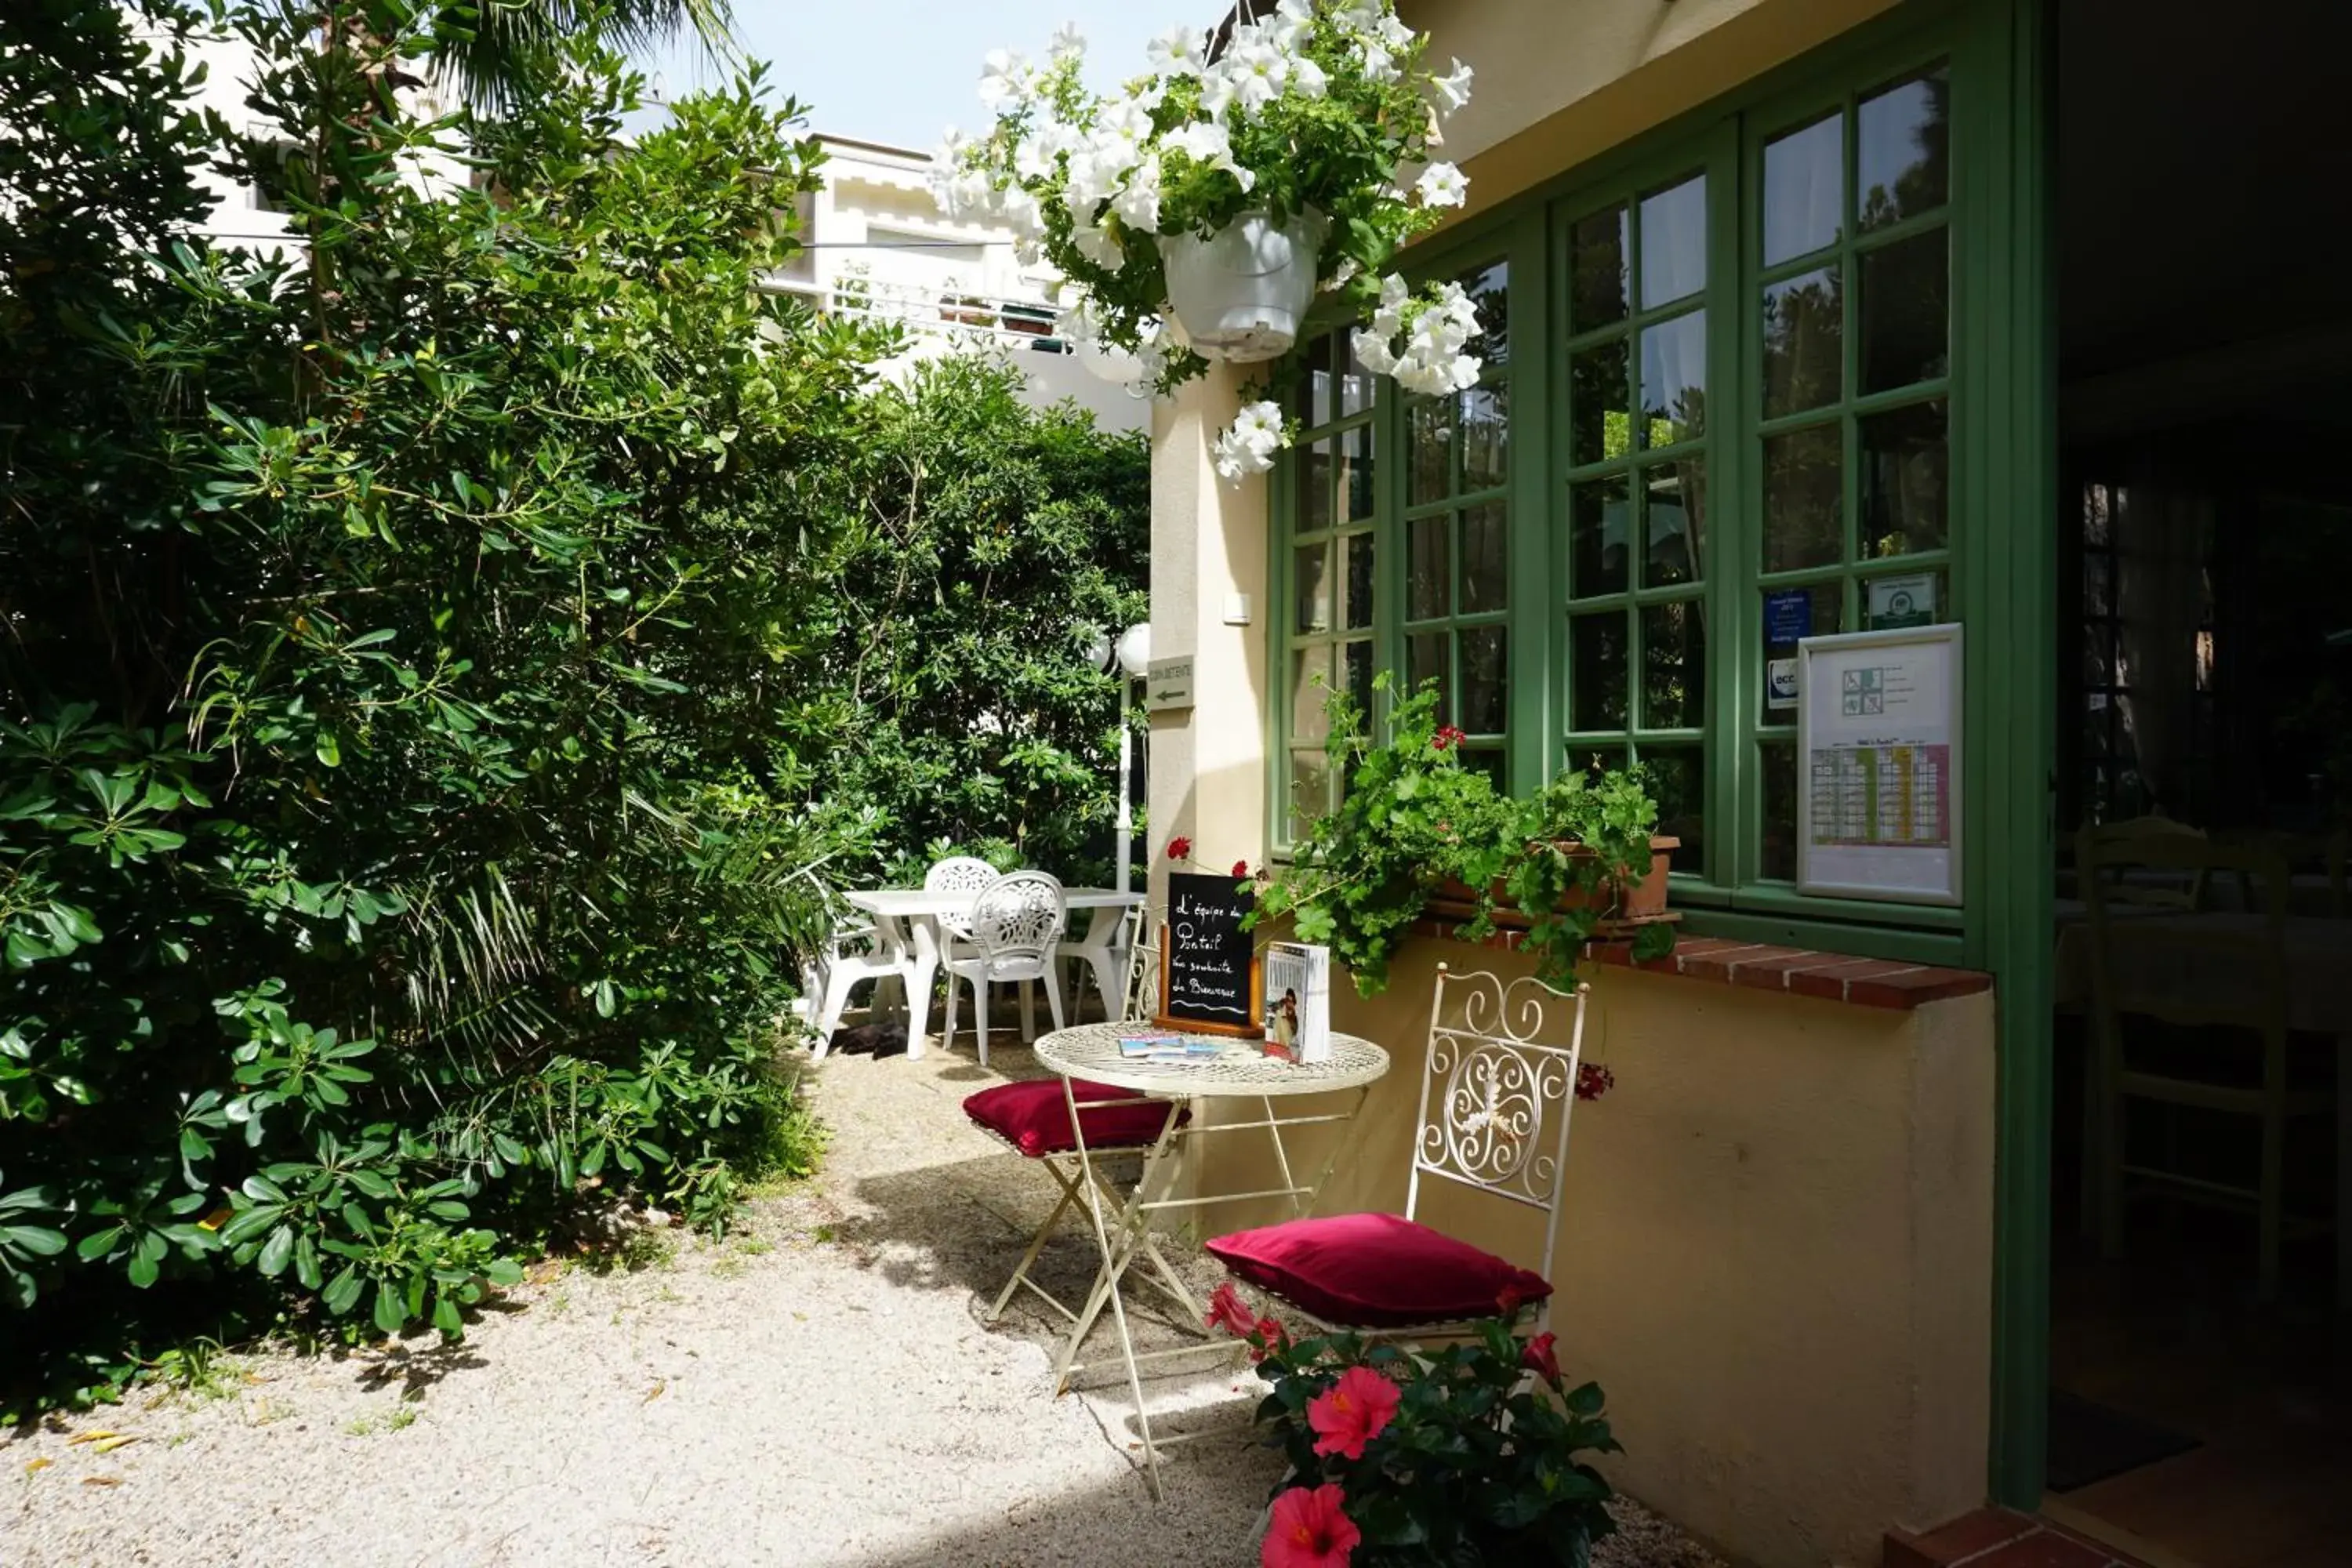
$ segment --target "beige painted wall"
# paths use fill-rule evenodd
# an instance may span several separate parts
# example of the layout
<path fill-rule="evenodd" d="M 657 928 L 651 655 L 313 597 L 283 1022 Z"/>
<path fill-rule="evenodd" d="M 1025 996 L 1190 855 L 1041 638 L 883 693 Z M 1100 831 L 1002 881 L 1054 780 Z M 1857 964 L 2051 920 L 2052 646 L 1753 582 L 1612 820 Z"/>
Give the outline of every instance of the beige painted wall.
<path fill-rule="evenodd" d="M 1585 1049 L 1618 1077 L 1613 1092 L 1575 1110 L 1560 1238 L 1549 1275 L 1559 1289 L 1552 1320 L 1572 1374 L 1601 1381 L 1625 1454 L 1605 1463 L 1614 1482 L 1740 1561 L 1782 1568 L 1876 1564 L 1885 1529 L 1937 1524 L 1981 1501 L 1990 1430 L 1993 1069 L 1991 998 L 1982 995 L 1903 1014 L 1619 970 L 1598 973 Z M 1416 941 L 1400 956 L 1388 994 L 1366 1003 L 1340 982 L 1335 1025 L 1382 1043 L 1396 1061 L 1346 1134 L 1321 1212 L 1402 1211 L 1435 963 L 1525 973 L 1517 958 L 1449 942 Z M 1423 1191 L 1423 1221 L 1531 1266 L 1540 1263 L 1542 1226 L 1533 1212 L 1440 1183 Z M 1263 1134 L 1239 1131 L 1198 1142 L 1202 1185 L 1231 1192 L 1278 1185 Z M 1208 1234 L 1287 1216 L 1263 1200 L 1212 1210 Z M 1295 1136 L 1312 1170 L 1330 1145 L 1313 1128 Z"/>

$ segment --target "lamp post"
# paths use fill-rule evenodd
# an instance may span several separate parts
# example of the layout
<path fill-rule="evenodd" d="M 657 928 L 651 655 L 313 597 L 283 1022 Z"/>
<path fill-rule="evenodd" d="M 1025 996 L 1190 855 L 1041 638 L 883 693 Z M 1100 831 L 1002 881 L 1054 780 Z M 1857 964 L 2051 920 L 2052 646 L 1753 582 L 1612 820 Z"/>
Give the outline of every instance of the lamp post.
<path fill-rule="evenodd" d="M 1133 682 L 1147 674 L 1150 658 L 1150 627 L 1140 622 L 1126 628 L 1114 642 L 1107 632 L 1097 631 L 1090 645 L 1094 664 L 1105 673 L 1120 675 L 1118 795 L 1115 859 L 1115 886 L 1119 892 L 1130 891 L 1131 864 L 1132 731 L 1128 720 Z"/>

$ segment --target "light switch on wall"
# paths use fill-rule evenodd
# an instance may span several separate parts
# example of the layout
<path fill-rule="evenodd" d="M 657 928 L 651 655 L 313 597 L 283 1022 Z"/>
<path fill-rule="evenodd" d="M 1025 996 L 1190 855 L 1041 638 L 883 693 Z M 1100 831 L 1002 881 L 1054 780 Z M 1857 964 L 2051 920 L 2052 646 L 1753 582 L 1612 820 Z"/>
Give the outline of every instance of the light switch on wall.
<path fill-rule="evenodd" d="M 1248 594 L 1234 593 L 1224 596 L 1223 623 L 1232 626 L 1248 626 L 1251 621 L 1251 601 Z"/>

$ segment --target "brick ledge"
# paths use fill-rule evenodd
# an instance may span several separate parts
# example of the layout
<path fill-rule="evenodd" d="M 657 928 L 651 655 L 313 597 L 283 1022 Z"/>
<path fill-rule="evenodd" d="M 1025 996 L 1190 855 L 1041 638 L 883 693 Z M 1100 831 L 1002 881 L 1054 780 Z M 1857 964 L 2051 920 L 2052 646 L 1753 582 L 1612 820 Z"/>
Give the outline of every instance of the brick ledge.
<path fill-rule="evenodd" d="M 1736 986 L 1791 993 L 1851 1005 L 1906 1011 L 1927 1004 L 1990 991 L 1994 977 L 1983 972 L 1856 957 L 1853 955 L 1717 938 L 1683 937 L 1667 957 L 1635 963 L 1630 941 L 1605 941 L 1590 943 L 1587 955 L 1597 963 Z M 1454 922 L 1423 919 L 1412 928 L 1415 935 L 1458 942 Z M 1483 945 L 1507 951 L 1517 949 L 1520 932 L 1501 931 L 1487 938 Z"/>
<path fill-rule="evenodd" d="M 1985 1509 L 1922 1534 L 1890 1531 L 1885 1541 L 1884 1568 L 2146 1568 L 2137 1559 L 2045 1519 L 1999 1509 Z"/>

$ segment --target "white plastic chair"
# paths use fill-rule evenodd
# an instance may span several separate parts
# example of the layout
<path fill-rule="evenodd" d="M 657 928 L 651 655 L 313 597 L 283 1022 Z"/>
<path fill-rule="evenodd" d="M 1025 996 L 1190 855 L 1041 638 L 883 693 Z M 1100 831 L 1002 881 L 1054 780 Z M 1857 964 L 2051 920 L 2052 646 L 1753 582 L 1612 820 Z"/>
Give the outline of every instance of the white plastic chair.
<path fill-rule="evenodd" d="M 971 893 L 975 897 L 997 880 L 1000 874 L 989 862 L 974 857 L 959 856 L 943 858 L 932 864 L 927 870 L 924 886 L 926 892 Z M 969 910 L 940 916 L 942 958 L 971 956 Z"/>
<path fill-rule="evenodd" d="M 908 958 L 899 944 L 887 940 L 872 922 L 828 895 L 826 901 L 835 917 L 822 950 L 803 963 L 802 973 L 804 1016 L 814 1032 L 814 1057 L 821 1060 L 827 1053 L 855 986 L 868 980 L 876 984 L 875 1001 L 877 1008 L 891 981 L 904 982 Z"/>
<path fill-rule="evenodd" d="M 971 950 L 968 956 L 950 955 L 945 960 L 949 988 L 943 1043 L 951 1042 L 957 1027 L 957 981 L 968 982 L 973 992 L 979 1061 L 984 1068 L 988 1062 L 988 987 L 991 984 L 1044 982 L 1055 1028 L 1064 1026 L 1064 1006 L 1055 966 L 1057 946 L 1067 924 L 1067 909 L 1060 882 L 1046 872 L 1019 870 L 998 879 L 974 900 L 969 921 Z M 1026 983 L 1021 994 L 1024 1040 L 1034 1039 L 1034 1006 Z"/>
<path fill-rule="evenodd" d="M 1081 1006 L 1087 984 L 1090 978 L 1103 1005 L 1105 1021 L 1118 1023 L 1137 1015 L 1132 1010 L 1132 957 L 1144 911 L 1104 907 L 1094 911 L 1083 939 L 1064 941 L 1057 944 L 1057 957 L 1076 978 L 1068 998 L 1074 1016 Z"/>

